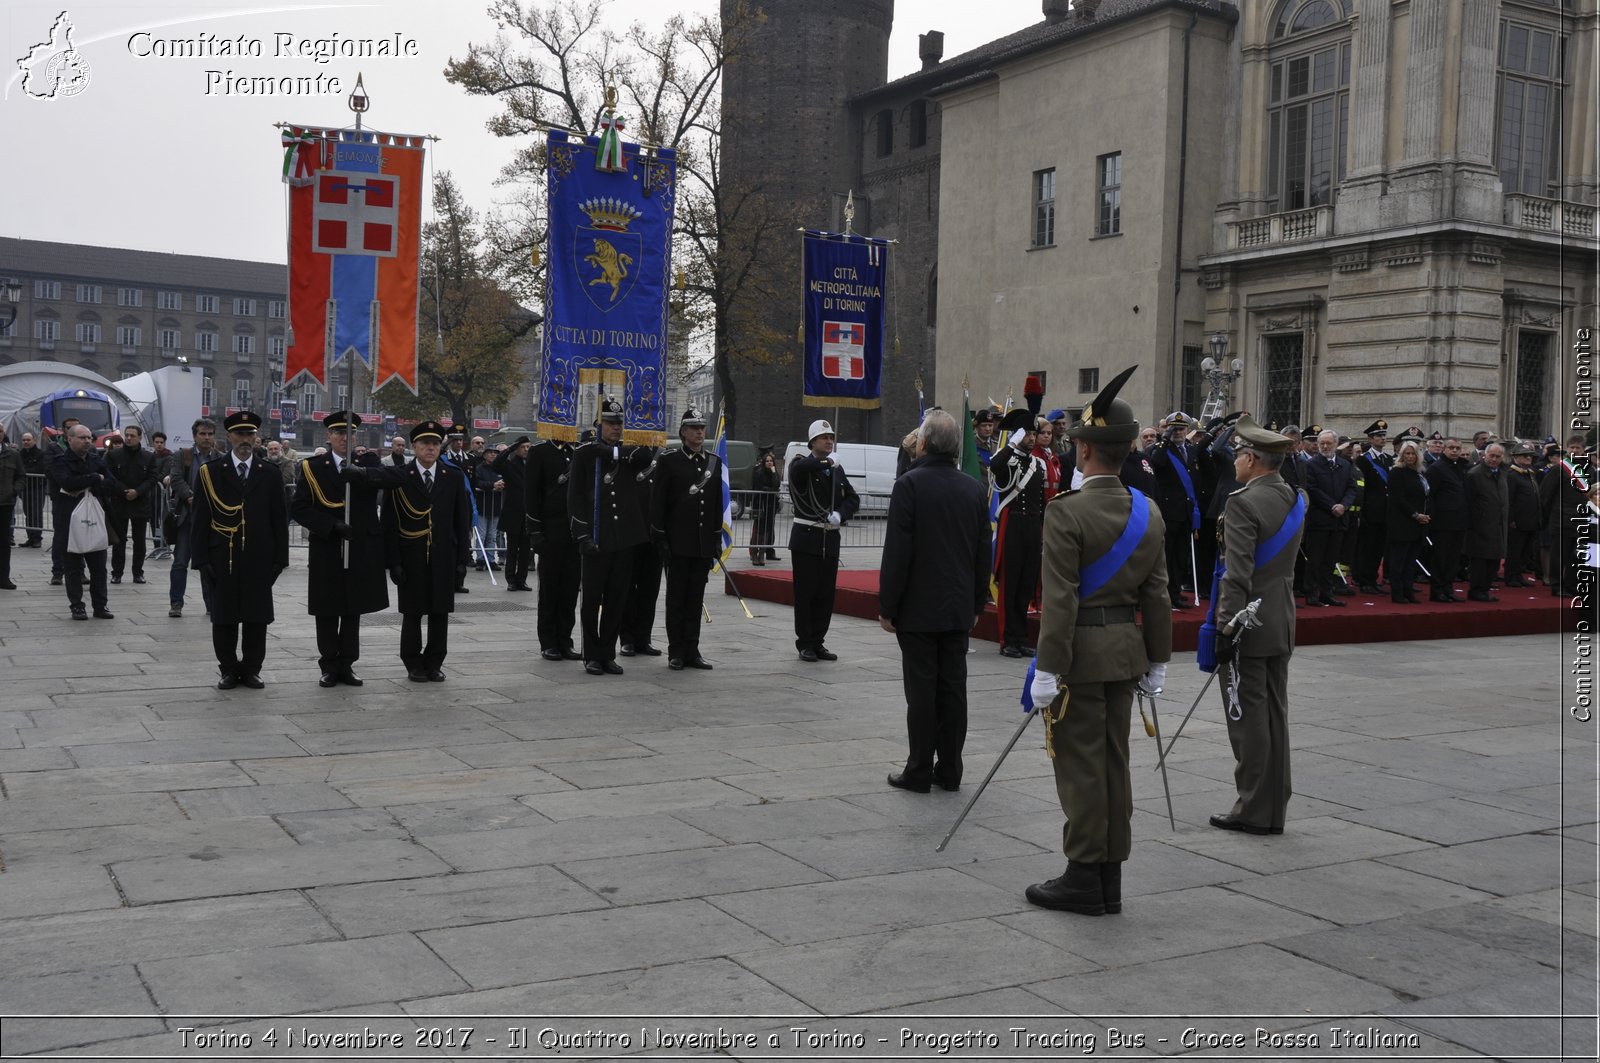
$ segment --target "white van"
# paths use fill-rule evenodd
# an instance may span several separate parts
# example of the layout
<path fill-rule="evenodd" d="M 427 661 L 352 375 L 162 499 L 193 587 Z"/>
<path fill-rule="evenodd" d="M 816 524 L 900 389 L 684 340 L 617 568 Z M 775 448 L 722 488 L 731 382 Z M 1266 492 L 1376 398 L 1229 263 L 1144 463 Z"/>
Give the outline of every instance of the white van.
<path fill-rule="evenodd" d="M 881 515 L 887 510 L 896 474 L 898 447 L 846 442 L 837 444 L 833 456 L 840 464 L 861 500 L 860 512 L 864 514 L 875 513 Z M 809 444 L 793 440 L 786 447 L 782 467 L 785 488 L 788 480 L 787 470 L 795 458 L 809 453 Z"/>

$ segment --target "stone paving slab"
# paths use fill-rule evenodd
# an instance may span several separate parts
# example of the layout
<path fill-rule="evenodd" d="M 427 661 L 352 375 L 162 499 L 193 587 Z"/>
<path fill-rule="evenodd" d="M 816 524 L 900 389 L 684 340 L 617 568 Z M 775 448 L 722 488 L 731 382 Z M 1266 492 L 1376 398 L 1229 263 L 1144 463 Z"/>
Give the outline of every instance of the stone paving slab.
<path fill-rule="evenodd" d="M 558 869 L 613 903 L 622 905 L 700 897 L 714 898 L 724 894 L 740 894 L 752 891 L 764 891 L 827 878 L 823 873 L 760 844 L 752 843 L 563 862 Z"/>
<path fill-rule="evenodd" d="M 156 823 L 61 829 L 0 835 L 0 853 L 4 854 L 8 869 L 16 870 L 34 864 L 92 863 L 96 866 L 157 855 L 210 851 L 222 848 L 284 848 L 293 846 L 293 839 L 273 821 L 263 818 L 235 820 L 194 821 L 182 818 Z"/>
<path fill-rule="evenodd" d="M 548 866 L 501 870 L 352 885 L 315 887 L 304 894 L 343 934 L 350 938 L 496 922 L 607 907 L 612 900 Z"/>
<path fill-rule="evenodd" d="M 1230 883 L 1230 889 L 1341 925 L 1352 925 L 1493 899 L 1492 895 L 1371 860 L 1366 860 L 1263 876 Z"/>
<path fill-rule="evenodd" d="M 0 974 L 0 1000 L 5 1000 L 7 1015 L 61 1015 L 86 1016 L 65 1021 L 58 1019 L 6 1018 L 4 1050 L 8 1056 L 41 1053 L 134 1033 L 159 1031 L 164 1025 L 153 1013 L 152 1000 L 134 966 L 117 965 L 59 974 L 24 976 L 13 973 Z M 96 1014 L 106 1015 L 149 1016 L 138 1018 L 92 1018 Z"/>
<path fill-rule="evenodd" d="M 423 847 L 406 842 L 381 840 L 347 844 L 335 850 L 311 846 L 265 850 L 221 849 L 203 853 L 157 857 L 116 863 L 110 867 L 129 902 L 136 905 L 193 898 L 214 897 L 329 884 L 405 878 L 444 873 L 449 866 Z"/>
<path fill-rule="evenodd" d="M 669 816 L 659 814 L 603 819 L 585 818 L 490 830 L 420 835 L 419 842 L 460 871 L 487 870 L 610 856 L 625 856 L 713 846 L 720 842 L 716 837 Z"/>
<path fill-rule="evenodd" d="M 1525 834 L 1383 857 L 1382 862 L 1502 896 L 1539 891 L 1593 878 L 1594 847 L 1586 843 L 1568 843 L 1578 850 L 1563 862 L 1563 841 L 1557 837 L 1543 834 Z"/>

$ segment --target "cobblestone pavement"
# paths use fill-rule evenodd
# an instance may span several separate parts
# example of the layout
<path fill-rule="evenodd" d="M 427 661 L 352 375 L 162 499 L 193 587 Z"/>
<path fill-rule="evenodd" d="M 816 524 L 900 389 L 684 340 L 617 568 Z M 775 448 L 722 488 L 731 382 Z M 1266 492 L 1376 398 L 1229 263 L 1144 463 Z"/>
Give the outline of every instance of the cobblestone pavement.
<path fill-rule="evenodd" d="M 217 692 L 202 606 L 169 621 L 165 566 L 144 586 L 112 586 L 113 621 L 69 622 L 63 590 L 45 586 L 46 556 L 14 552 L 20 590 L 0 595 L 0 1014 L 75 1016 L 4 1020 L 4 1054 L 60 1051 L 83 1057 L 217 1058 L 291 1050 L 300 1055 L 522 1055 L 580 1057 L 696 1050 L 731 1058 L 813 1055 L 1079 1056 L 1104 1053 L 1457 1057 L 1594 1056 L 1596 987 L 1596 728 L 1566 714 L 1572 643 L 1552 636 L 1305 648 L 1291 669 L 1295 796 L 1284 836 L 1258 838 L 1210 830 L 1205 818 L 1230 804 L 1232 763 L 1214 691 L 1171 758 L 1172 829 L 1150 740 L 1135 726 L 1136 839 L 1121 917 L 1083 918 L 1030 908 L 1022 888 L 1060 872 L 1060 815 L 1038 729 L 1025 735 L 945 854 L 934 848 L 1017 724 L 1022 667 L 981 643 L 970 658 L 973 705 L 963 792 L 910 795 L 884 785 L 905 755 L 900 663 L 892 636 L 861 620 L 835 621 L 836 665 L 797 661 L 787 608 L 710 596 L 712 672 L 669 672 L 663 659 L 625 659 L 626 676 L 597 678 L 535 654 L 533 595 L 507 594 L 476 573 L 452 627 L 446 684 L 409 684 L 395 654 L 397 616 L 367 618 L 361 689 L 319 690 L 301 563 L 281 580 L 262 691 Z M 1176 660 L 1161 711 L 1166 735 L 1201 687 L 1189 656 Z"/>

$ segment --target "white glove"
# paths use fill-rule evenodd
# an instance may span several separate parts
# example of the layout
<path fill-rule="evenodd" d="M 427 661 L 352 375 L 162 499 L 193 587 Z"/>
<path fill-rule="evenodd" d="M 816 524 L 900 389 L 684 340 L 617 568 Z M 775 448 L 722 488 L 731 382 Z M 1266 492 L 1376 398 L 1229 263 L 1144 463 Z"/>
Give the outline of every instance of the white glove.
<path fill-rule="evenodd" d="M 1057 677 L 1054 673 L 1040 670 L 1036 671 L 1030 685 L 1030 694 L 1034 702 L 1035 710 L 1039 710 L 1050 704 L 1059 693 L 1059 685 Z"/>
<path fill-rule="evenodd" d="M 842 525 L 842 517 L 837 511 L 829 512 L 828 519 L 828 523 L 830 527 L 837 528 Z"/>
<path fill-rule="evenodd" d="M 1009 438 L 1009 445 L 1013 448 L 1019 447 L 1025 439 L 1027 433 L 1025 429 L 1017 428 Z"/>
<path fill-rule="evenodd" d="M 1157 696 L 1163 691 L 1166 672 L 1166 663 L 1156 663 L 1151 665 L 1149 669 L 1137 682 L 1139 690 L 1148 696 Z"/>

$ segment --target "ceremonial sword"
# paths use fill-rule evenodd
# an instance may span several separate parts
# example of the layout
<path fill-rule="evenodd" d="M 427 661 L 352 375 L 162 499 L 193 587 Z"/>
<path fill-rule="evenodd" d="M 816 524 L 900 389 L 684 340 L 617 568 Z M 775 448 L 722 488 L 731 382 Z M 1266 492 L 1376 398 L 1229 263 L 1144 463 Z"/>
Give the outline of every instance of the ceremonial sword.
<path fill-rule="evenodd" d="M 1232 633 L 1232 646 L 1237 647 L 1243 635 L 1248 630 L 1260 625 L 1256 615 L 1263 599 L 1257 598 L 1238 612 L 1228 626 L 1226 633 Z M 1159 757 L 1157 767 L 1165 771 L 1165 760 L 1170 753 L 1182 731 L 1204 697 L 1212 682 L 1216 679 L 1217 671 L 1212 671 L 1199 694 L 1182 720 L 1173 738 Z"/>
<path fill-rule="evenodd" d="M 1034 709 L 1027 712 L 1021 725 L 1019 725 L 987 774 L 969 799 L 947 834 L 936 848 L 936 852 L 943 852 L 956 831 L 962 823 L 1034 717 L 1040 710 Z M 1068 689 L 1063 686 L 1044 711 L 1056 710 L 1068 693 Z"/>

